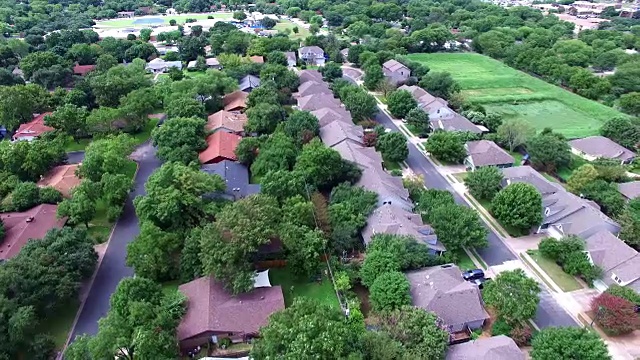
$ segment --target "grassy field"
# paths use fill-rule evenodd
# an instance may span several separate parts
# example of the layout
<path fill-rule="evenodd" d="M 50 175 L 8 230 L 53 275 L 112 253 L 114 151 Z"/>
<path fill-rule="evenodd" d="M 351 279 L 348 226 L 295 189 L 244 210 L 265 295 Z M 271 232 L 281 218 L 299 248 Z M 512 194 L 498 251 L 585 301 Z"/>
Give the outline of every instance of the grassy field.
<path fill-rule="evenodd" d="M 534 251 L 529 251 L 527 252 L 531 257 L 544 271 L 560 288 L 566 292 L 577 290 L 582 288 L 579 282 L 572 276 L 564 272 L 561 267 L 556 264 L 555 262 L 544 257 L 536 250 Z"/>
<path fill-rule="evenodd" d="M 284 19 L 280 19 L 274 28 L 276 30 L 283 32 L 287 29 L 291 30 L 289 37 L 292 39 L 304 39 L 312 34 L 309 31 L 309 30 L 297 25 L 289 20 Z M 298 33 L 294 34 L 292 29 L 297 26 L 298 28 Z"/>
<path fill-rule="evenodd" d="M 338 300 L 332 284 L 330 280 L 323 276 L 321 282 L 306 278 L 299 278 L 286 268 L 269 269 L 270 278 L 272 285 L 281 285 L 283 292 L 286 306 L 290 306 L 296 297 L 307 297 L 315 299 L 322 303 L 327 304 L 333 307 L 339 308 Z"/>
<path fill-rule="evenodd" d="M 479 54 L 469 53 L 435 53 L 431 54 L 412 54 L 408 56 L 410 59 L 424 63 L 433 71 L 448 71 L 459 82 L 467 99 L 482 104 L 488 110 L 502 114 L 507 119 L 519 118 L 529 122 L 538 130 L 550 127 L 570 138 L 583 137 L 596 134 L 602 123 L 612 117 L 622 115 L 620 112 L 594 101 L 589 100 L 510 67 L 496 60 Z"/>
<path fill-rule="evenodd" d="M 171 15 L 166 16 L 160 15 L 150 16 L 148 17 L 153 17 L 162 18 L 165 24 L 169 24 L 169 21 L 173 19 L 179 24 L 182 24 L 186 22 L 186 19 L 198 19 L 196 20 L 208 19 L 208 16 L 212 16 L 216 19 L 232 19 L 232 13 L 208 13 L 206 14 L 193 14 Z M 149 26 L 144 24 L 134 24 L 135 19 L 128 18 L 126 19 L 115 19 L 103 21 L 98 21 L 97 24 L 101 26 L 120 27 L 126 27 L 137 26 L 144 27 Z"/>

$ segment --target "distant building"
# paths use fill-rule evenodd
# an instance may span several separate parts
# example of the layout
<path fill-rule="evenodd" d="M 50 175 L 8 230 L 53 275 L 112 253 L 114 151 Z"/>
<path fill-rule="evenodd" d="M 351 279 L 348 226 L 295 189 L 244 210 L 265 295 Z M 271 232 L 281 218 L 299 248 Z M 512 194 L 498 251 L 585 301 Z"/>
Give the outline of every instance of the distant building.
<path fill-rule="evenodd" d="M 256 88 L 260 86 L 261 82 L 259 77 L 249 74 L 242 78 L 239 82 L 239 90 L 249 93 L 250 92 Z"/>
<path fill-rule="evenodd" d="M 57 166 L 52 169 L 43 177 L 38 181 L 38 185 L 42 187 L 52 187 L 60 192 L 65 197 L 70 197 L 72 189 L 80 184 L 81 180 L 77 177 L 75 173 L 79 166 L 79 164 L 71 164 L 69 165 L 63 165 Z"/>
<path fill-rule="evenodd" d="M 519 349 L 514 340 L 504 335 L 500 335 L 491 337 L 479 338 L 472 341 L 449 346 L 445 360 L 525 360 L 526 357 L 523 351 Z"/>
<path fill-rule="evenodd" d="M 410 69 L 408 67 L 394 59 L 392 59 L 387 61 L 382 65 L 382 69 L 384 74 L 388 81 L 395 85 L 403 84 L 410 77 L 411 73 Z"/>
<path fill-rule="evenodd" d="M 135 16 L 135 12 L 133 11 L 122 11 L 117 13 L 118 18 L 132 18 Z"/>
<path fill-rule="evenodd" d="M 635 159 L 636 155 L 635 153 L 616 143 L 610 139 L 603 136 L 591 136 L 586 138 L 571 140 L 569 143 L 572 153 L 581 157 L 589 161 L 593 161 L 599 158 L 614 160 L 618 161 L 622 164 L 626 164 L 630 163 Z"/>
<path fill-rule="evenodd" d="M 45 125 L 44 118 L 47 116 L 53 114 L 50 112 L 40 114 L 34 117 L 32 121 L 20 125 L 18 129 L 14 134 L 12 138 L 13 141 L 30 141 L 38 137 L 47 132 L 56 130 L 52 127 Z"/>
<path fill-rule="evenodd" d="M 307 46 L 299 48 L 298 53 L 298 57 L 302 60 L 309 65 L 320 66 L 324 66 L 325 62 L 325 55 L 323 49 L 317 46 Z"/>
<path fill-rule="evenodd" d="M 76 75 L 83 76 L 92 71 L 96 68 L 96 65 L 82 65 L 76 64 L 73 68 L 73 74 Z"/>
<path fill-rule="evenodd" d="M 164 73 L 168 71 L 171 67 L 175 67 L 179 70 L 182 70 L 182 61 L 166 61 L 160 58 L 156 58 L 147 63 L 146 68 L 149 71 L 153 73 Z"/>
<path fill-rule="evenodd" d="M 233 92 L 224 96 L 222 100 L 225 111 L 236 111 L 240 112 L 244 111 L 247 107 L 246 102 L 249 94 L 240 90 L 237 90 Z"/>
<path fill-rule="evenodd" d="M 244 126 L 247 122 L 247 117 L 245 114 L 230 112 L 224 110 L 220 110 L 220 111 L 208 116 L 208 121 L 204 128 L 208 131 L 214 132 L 220 130 L 240 135 L 244 134 Z"/>

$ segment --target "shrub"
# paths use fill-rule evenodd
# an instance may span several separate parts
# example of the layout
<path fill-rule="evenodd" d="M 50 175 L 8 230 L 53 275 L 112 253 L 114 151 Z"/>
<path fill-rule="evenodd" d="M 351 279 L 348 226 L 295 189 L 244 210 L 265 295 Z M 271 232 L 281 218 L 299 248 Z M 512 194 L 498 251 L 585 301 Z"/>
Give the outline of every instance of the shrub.
<path fill-rule="evenodd" d="M 511 326 L 508 323 L 501 319 L 497 319 L 493 324 L 491 334 L 493 336 L 504 335 L 509 336 L 512 330 Z"/>
<path fill-rule="evenodd" d="M 410 287 L 408 280 L 403 273 L 396 271 L 383 273 L 375 280 L 370 288 L 370 299 L 372 306 L 375 311 L 388 311 L 398 309 L 404 305 L 411 305 L 411 298 L 409 293 Z"/>
<path fill-rule="evenodd" d="M 41 203 L 50 204 L 57 204 L 63 200 L 63 196 L 62 195 L 59 191 L 52 187 L 44 187 L 39 190 L 39 195 L 40 201 Z"/>
<path fill-rule="evenodd" d="M 635 305 L 626 299 L 609 294 L 604 293 L 594 299 L 592 303 L 592 309 L 596 314 L 595 321 L 608 335 L 620 335 L 629 333 L 640 328 L 640 316 L 635 311 Z"/>
<path fill-rule="evenodd" d="M 606 291 L 608 294 L 625 299 L 635 304 L 640 304 L 640 295 L 632 289 L 627 287 L 623 287 L 618 285 L 611 285 Z"/>
<path fill-rule="evenodd" d="M 31 182 L 23 182 L 16 186 L 11 194 L 11 202 L 12 210 L 17 211 L 23 211 L 27 210 L 32 207 L 39 204 L 39 189 L 35 183 Z"/>
<path fill-rule="evenodd" d="M 522 326 L 518 326 L 512 329 L 509 335 L 516 343 L 519 346 L 529 346 L 531 341 L 532 336 L 532 332 L 529 326 L 524 325 Z"/>

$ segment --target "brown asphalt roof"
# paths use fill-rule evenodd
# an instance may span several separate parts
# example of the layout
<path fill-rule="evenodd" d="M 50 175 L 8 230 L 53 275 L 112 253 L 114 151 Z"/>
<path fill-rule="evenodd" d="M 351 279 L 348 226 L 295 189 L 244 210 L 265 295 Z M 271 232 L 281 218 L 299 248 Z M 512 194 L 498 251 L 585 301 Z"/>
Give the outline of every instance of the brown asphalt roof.
<path fill-rule="evenodd" d="M 221 158 L 237 161 L 237 157 L 235 154 L 235 149 L 243 137 L 222 131 L 218 131 L 206 137 L 207 148 L 199 154 L 199 159 L 202 164 L 210 163 L 215 160 Z"/>
<path fill-rule="evenodd" d="M 303 70 L 299 72 L 298 77 L 299 75 L 300 84 L 302 84 L 308 81 L 322 81 L 323 78 L 321 73 L 317 70 L 309 69 L 311 70 Z"/>
<path fill-rule="evenodd" d="M 339 121 L 344 122 L 348 124 L 353 124 L 353 120 L 351 116 L 350 112 L 345 109 L 341 108 L 326 107 L 312 111 L 310 112 L 317 117 L 320 127 L 326 126 L 334 121 Z"/>
<path fill-rule="evenodd" d="M 261 64 L 264 63 L 264 57 L 262 56 L 251 56 L 250 59 L 252 62 Z"/>
<path fill-rule="evenodd" d="M 222 110 L 208 116 L 208 121 L 204 128 L 208 131 L 214 131 L 222 128 L 227 129 L 234 132 L 239 133 L 244 131 L 244 126 L 247 121 L 247 116 L 244 114 L 234 113 Z"/>
<path fill-rule="evenodd" d="M 64 197 L 69 197 L 72 189 L 80 184 L 81 180 L 75 175 L 75 173 L 79 166 L 79 164 L 73 164 L 71 165 L 63 165 L 55 167 L 48 172 L 37 184 L 42 187 L 50 186 L 61 192 Z"/>
<path fill-rule="evenodd" d="M 470 156 L 475 166 L 494 166 L 514 163 L 514 158 L 504 150 L 497 145 L 493 141 L 483 140 L 477 141 L 470 141 L 466 143 L 468 156 Z"/>
<path fill-rule="evenodd" d="M 94 65 L 80 65 L 76 64 L 73 68 L 73 73 L 77 75 L 83 76 L 92 71 L 97 67 Z"/>
<path fill-rule="evenodd" d="M 611 140 L 603 136 L 592 136 L 584 138 L 569 141 L 570 146 L 588 155 L 599 158 L 618 159 L 616 160 L 626 161 L 634 158 L 636 154 Z"/>
<path fill-rule="evenodd" d="M 408 70 L 408 67 L 394 59 L 392 59 L 387 61 L 381 66 L 391 72 L 394 72 L 403 68 Z"/>
<path fill-rule="evenodd" d="M 338 108 L 342 108 L 340 100 L 334 98 L 332 94 L 318 94 L 316 95 L 310 95 L 298 98 L 297 100 L 298 106 L 301 110 L 312 111 L 327 107 Z"/>
<path fill-rule="evenodd" d="M 632 181 L 634 182 L 630 182 L 618 184 L 618 189 L 620 193 L 624 196 L 629 199 L 634 199 L 640 196 L 640 181 Z"/>
<path fill-rule="evenodd" d="M 243 110 L 247 108 L 246 101 L 249 94 L 242 91 L 238 90 L 226 95 L 222 99 L 225 111 L 232 111 Z"/>
<path fill-rule="evenodd" d="M 294 94 L 294 97 L 302 97 L 310 95 L 325 94 L 332 94 L 331 90 L 325 82 L 308 81 L 301 85 L 300 86 L 297 93 Z"/>
<path fill-rule="evenodd" d="M 6 260 L 16 256 L 24 245 L 31 239 L 42 239 L 48 231 L 53 228 L 60 228 L 66 223 L 66 218 L 60 219 L 56 218 L 57 205 L 46 204 L 42 204 L 23 212 L 13 212 L 0 214 L 0 218 L 3 221 L 5 229 L 5 238 L 0 244 L 0 260 Z"/>
<path fill-rule="evenodd" d="M 240 294 L 234 297 L 223 288 L 222 284 L 209 275 L 179 286 L 179 291 L 188 298 L 188 304 L 187 311 L 177 329 L 177 338 L 182 341 L 206 332 L 229 332 L 249 334 L 258 333 L 259 329 L 267 324 L 269 316 L 285 307 L 283 294 L 280 286 L 257 288 L 247 293 Z"/>

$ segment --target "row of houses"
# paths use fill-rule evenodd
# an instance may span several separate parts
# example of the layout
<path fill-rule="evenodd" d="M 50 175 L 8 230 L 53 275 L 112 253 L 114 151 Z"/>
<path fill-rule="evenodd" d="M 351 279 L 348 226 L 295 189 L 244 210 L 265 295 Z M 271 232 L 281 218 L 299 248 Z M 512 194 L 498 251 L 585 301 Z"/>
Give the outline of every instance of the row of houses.
<path fill-rule="evenodd" d="M 431 253 L 440 254 L 446 250 L 432 227 L 423 223 L 421 216 L 412 212 L 413 204 L 400 178 L 389 175 L 383 168 L 381 155 L 373 148 L 363 146 L 362 138 L 365 132 L 362 127 L 354 124 L 349 112 L 343 106 L 339 100 L 334 98 L 329 86 L 322 79 L 321 74 L 314 70 L 303 70 L 299 75 L 301 84 L 295 96 L 299 109 L 309 111 L 317 117 L 320 125 L 320 137 L 325 145 L 339 152 L 343 159 L 356 165 L 364 172 L 356 185 L 379 194 L 377 207 L 370 215 L 362 232 L 363 241 L 368 245 L 375 234 L 389 234 L 409 236 L 427 245 Z M 450 339 L 452 343 L 457 343 L 460 338 L 468 340 L 470 331 L 482 327 L 489 317 L 484 305 L 478 286 L 463 279 L 461 271 L 456 265 L 448 264 L 413 271 L 406 274 L 411 286 L 411 294 L 413 305 L 435 313 L 443 322 L 451 335 Z M 510 337 L 495 337 L 451 346 L 446 359 L 524 359 L 524 356 Z"/>

